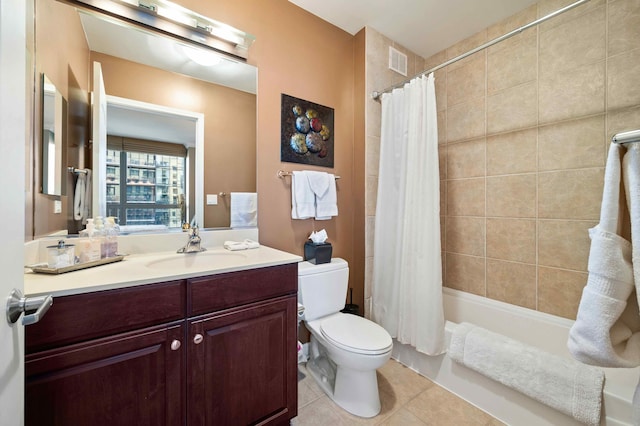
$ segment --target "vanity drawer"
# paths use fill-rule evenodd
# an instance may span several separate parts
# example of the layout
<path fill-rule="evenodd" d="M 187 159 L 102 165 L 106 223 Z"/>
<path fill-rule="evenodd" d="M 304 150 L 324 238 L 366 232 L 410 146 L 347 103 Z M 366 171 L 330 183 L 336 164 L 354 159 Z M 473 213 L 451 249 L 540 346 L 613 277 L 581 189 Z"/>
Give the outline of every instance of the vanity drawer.
<path fill-rule="evenodd" d="M 188 293 L 188 316 L 198 315 L 283 295 L 297 293 L 297 263 L 283 265 L 214 275 L 200 278 L 189 279 L 187 283 Z"/>
<path fill-rule="evenodd" d="M 136 286 L 127 288 L 101 291 L 75 295 L 56 297 L 52 306 L 41 321 L 26 328 L 26 352 L 30 353 L 110 335 L 140 328 L 183 319 L 186 312 L 186 282 L 182 280 L 169 282 Z"/>

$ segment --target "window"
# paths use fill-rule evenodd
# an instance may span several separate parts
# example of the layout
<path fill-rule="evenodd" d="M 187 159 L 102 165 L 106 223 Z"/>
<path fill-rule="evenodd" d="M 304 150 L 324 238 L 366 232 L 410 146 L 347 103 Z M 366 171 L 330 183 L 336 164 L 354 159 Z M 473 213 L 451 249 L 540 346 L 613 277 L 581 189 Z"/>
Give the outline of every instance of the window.
<path fill-rule="evenodd" d="M 170 228 L 180 228 L 186 219 L 185 213 L 186 163 L 186 149 L 182 145 L 108 136 L 106 185 L 107 203 L 107 215 L 117 217 L 120 225 L 164 225 Z"/>

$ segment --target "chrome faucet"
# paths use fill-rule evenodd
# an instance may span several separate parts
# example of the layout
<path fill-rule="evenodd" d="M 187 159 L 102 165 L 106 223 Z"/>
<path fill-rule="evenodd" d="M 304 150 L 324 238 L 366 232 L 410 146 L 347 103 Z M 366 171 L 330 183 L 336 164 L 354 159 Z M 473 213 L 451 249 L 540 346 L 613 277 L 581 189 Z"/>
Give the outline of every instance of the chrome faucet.
<path fill-rule="evenodd" d="M 187 243 L 185 246 L 177 250 L 177 253 L 194 253 L 201 252 L 206 250 L 206 248 L 201 247 L 201 238 L 199 235 L 199 230 L 196 224 L 195 226 L 189 229 L 189 235 Z"/>

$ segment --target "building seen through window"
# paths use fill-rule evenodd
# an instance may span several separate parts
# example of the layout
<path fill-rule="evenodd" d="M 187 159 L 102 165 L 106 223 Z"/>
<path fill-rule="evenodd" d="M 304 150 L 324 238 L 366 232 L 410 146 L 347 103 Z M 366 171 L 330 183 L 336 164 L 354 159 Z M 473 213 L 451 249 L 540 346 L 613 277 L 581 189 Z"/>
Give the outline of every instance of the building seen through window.
<path fill-rule="evenodd" d="M 119 224 L 143 226 L 148 225 L 162 225 L 172 228 L 180 228 L 185 220 L 184 216 L 184 200 L 186 184 L 186 155 L 173 155 L 150 152 L 139 152 L 128 150 L 125 143 L 124 149 L 107 149 L 106 193 L 107 197 L 107 216 L 117 217 Z"/>

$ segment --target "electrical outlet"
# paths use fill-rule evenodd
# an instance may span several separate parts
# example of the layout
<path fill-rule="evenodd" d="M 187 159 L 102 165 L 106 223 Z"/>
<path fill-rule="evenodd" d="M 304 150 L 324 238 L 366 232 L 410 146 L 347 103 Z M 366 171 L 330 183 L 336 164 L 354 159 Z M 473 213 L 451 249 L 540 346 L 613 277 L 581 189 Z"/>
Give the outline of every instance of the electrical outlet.
<path fill-rule="evenodd" d="M 54 214 L 60 214 L 62 211 L 62 205 L 61 200 L 54 200 Z"/>

